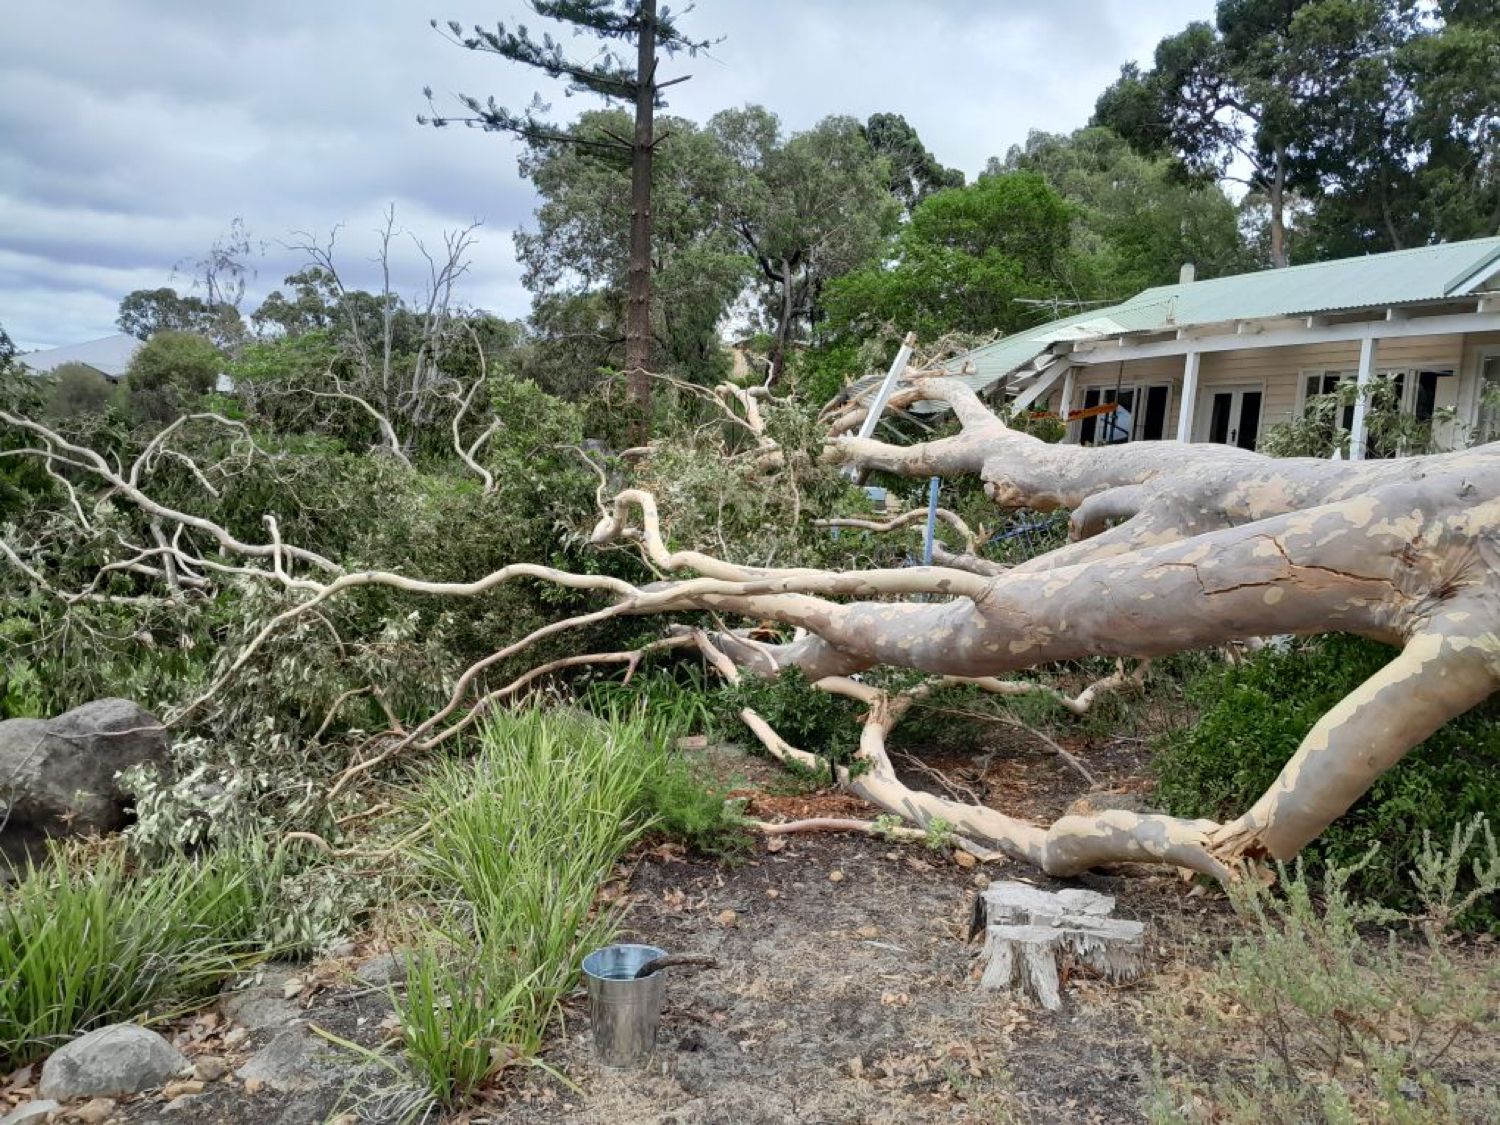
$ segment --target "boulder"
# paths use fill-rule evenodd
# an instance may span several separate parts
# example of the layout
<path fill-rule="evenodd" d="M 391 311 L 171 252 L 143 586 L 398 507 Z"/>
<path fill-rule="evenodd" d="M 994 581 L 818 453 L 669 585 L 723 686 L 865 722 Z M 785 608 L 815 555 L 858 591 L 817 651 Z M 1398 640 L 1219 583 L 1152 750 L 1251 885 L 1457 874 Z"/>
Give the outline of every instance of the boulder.
<path fill-rule="evenodd" d="M 71 1041 L 52 1054 L 44 1064 L 37 1092 L 40 1097 L 66 1101 L 79 1098 L 116 1097 L 161 1087 L 189 1066 L 188 1060 L 157 1033 L 133 1024 L 117 1024 L 98 1029 Z"/>
<path fill-rule="evenodd" d="M 170 746 L 161 721 L 135 703 L 122 699 L 106 699 L 89 703 L 49 720 L 15 719 L 0 721 L 0 802 L 9 811 L 5 830 L 37 836 L 51 836 L 110 832 L 125 826 L 128 801 L 115 778 L 118 772 L 147 761 L 166 765 Z"/>

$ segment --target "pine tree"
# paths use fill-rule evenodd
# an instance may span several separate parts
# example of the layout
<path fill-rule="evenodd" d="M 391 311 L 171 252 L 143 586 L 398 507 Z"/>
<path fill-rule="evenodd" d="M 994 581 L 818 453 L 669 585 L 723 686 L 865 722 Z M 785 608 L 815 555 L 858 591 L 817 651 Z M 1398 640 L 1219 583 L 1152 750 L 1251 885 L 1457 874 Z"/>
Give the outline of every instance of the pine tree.
<path fill-rule="evenodd" d="M 502 22 L 492 31 L 477 25 L 470 36 L 456 20 L 445 25 L 451 41 L 467 49 L 488 53 L 541 70 L 552 78 L 567 81 L 567 93 L 592 93 L 609 101 L 631 103 L 635 112 L 633 137 L 611 133 L 603 139 L 581 137 L 541 119 L 548 109 L 538 96 L 526 110 L 518 113 L 498 105 L 492 96 L 484 101 L 466 94 L 457 95 L 467 115 L 455 116 L 437 113 L 417 119 L 438 128 L 456 124 L 515 135 L 535 144 L 568 143 L 629 155 L 632 171 L 631 227 L 627 277 L 626 359 L 631 397 L 643 428 L 649 424 L 651 383 L 648 373 L 652 340 L 651 316 L 652 162 L 654 150 L 668 135 L 655 136 L 655 111 L 665 105 L 661 91 L 690 77 L 685 75 L 663 81 L 657 75 L 657 51 L 694 55 L 710 43 L 689 39 L 678 31 L 667 8 L 658 9 L 656 0 L 529 0 L 535 13 L 610 43 L 635 44 L 635 63 L 609 45 L 585 62 L 571 60 L 549 32 L 536 39 L 523 24 L 509 30 Z M 433 95 L 430 87 L 423 91 L 431 106 Z"/>

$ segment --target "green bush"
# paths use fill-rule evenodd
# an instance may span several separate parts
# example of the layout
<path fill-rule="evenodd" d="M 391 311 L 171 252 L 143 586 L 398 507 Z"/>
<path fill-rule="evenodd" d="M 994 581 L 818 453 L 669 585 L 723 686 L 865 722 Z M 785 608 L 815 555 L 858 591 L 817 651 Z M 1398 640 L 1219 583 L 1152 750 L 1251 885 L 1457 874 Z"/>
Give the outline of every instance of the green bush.
<path fill-rule="evenodd" d="M 712 703 L 724 724 L 739 723 L 739 712 L 745 708 L 753 709 L 784 739 L 793 746 L 840 764 L 849 764 L 858 746 L 865 708 L 856 701 L 815 689 L 799 669 L 792 667 L 784 670 L 774 679 L 746 675 L 737 686 L 723 689 L 712 697 Z"/>
<path fill-rule="evenodd" d="M 196 400 L 213 389 L 218 374 L 224 369 L 225 361 L 218 349 L 207 338 L 188 332 L 170 330 L 157 332 L 140 348 L 132 359 L 125 378 L 126 398 L 132 414 L 140 421 L 167 421 L 189 410 Z"/>
<path fill-rule="evenodd" d="M 1207 969 L 1158 989 L 1148 999 L 1144 1022 L 1155 1058 L 1145 1109 L 1151 1122 L 1343 1122 L 1421 1123 L 1496 1120 L 1500 1092 L 1493 1073 L 1476 1083 L 1458 1078 L 1456 1061 L 1500 1028 L 1500 968 L 1454 947 L 1446 928 L 1471 899 L 1493 894 L 1500 885 L 1500 855 L 1487 825 L 1479 818 L 1456 830 L 1444 850 L 1425 840 L 1410 879 L 1421 913 L 1410 918 L 1352 896 L 1348 886 L 1361 878 L 1363 861 L 1346 870 L 1332 865 L 1320 881 L 1309 880 L 1301 866 L 1280 869 L 1276 892 L 1251 879 L 1231 887 L 1231 900 L 1247 925 Z M 1369 933 L 1396 923 L 1417 923 L 1423 940 L 1404 940 L 1394 931 L 1372 941 Z M 1474 875 L 1475 883 L 1466 895 L 1455 890 L 1460 871 Z"/>
<path fill-rule="evenodd" d="M 64 421 L 81 414 L 98 414 L 105 410 L 115 393 L 115 388 L 105 376 L 95 369 L 80 363 L 69 363 L 57 368 L 50 375 L 51 386 L 46 409 L 47 415 L 51 420 Z"/>
<path fill-rule="evenodd" d="M 1394 656 L 1390 647 L 1340 634 L 1297 643 L 1286 649 L 1266 648 L 1237 666 L 1209 666 L 1191 674 L 1185 690 L 1200 711 L 1197 723 L 1161 738 L 1155 760 L 1159 799 L 1173 814 L 1223 819 L 1239 815 L 1264 793 L 1318 719 Z M 1425 832 L 1442 839 L 1478 813 L 1494 814 L 1500 803 L 1500 710 L 1493 701 L 1445 725 L 1378 780 L 1369 792 L 1304 851 L 1310 870 L 1357 864 L 1375 844 L 1380 850 L 1352 876 L 1351 892 L 1403 910 L 1414 906 L 1413 890 L 1403 874 L 1413 866 Z M 1483 903 L 1469 917 L 1470 926 L 1500 926 L 1500 909 Z"/>

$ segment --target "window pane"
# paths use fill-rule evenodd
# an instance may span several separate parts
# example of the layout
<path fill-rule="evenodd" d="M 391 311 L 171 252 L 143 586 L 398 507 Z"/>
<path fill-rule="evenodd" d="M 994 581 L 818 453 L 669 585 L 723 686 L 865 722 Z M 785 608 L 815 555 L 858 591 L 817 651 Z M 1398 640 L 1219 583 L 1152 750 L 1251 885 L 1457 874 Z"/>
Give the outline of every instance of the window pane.
<path fill-rule="evenodd" d="M 1094 443 L 1096 437 L 1097 417 L 1089 417 L 1080 422 L 1080 443 L 1086 445 Z M 1100 390 L 1096 388 L 1090 388 L 1085 391 L 1082 408 L 1087 409 L 1098 406 L 1100 402 Z"/>
<path fill-rule="evenodd" d="M 1165 386 L 1154 386 L 1146 389 L 1144 411 L 1140 436 L 1142 440 L 1161 440 L 1165 435 L 1167 406 L 1169 393 L 1169 388 Z"/>
<path fill-rule="evenodd" d="M 1227 443 L 1233 394 L 1226 391 L 1213 395 L 1208 438 L 1210 442 Z"/>
<path fill-rule="evenodd" d="M 1253 450 L 1256 446 L 1262 401 L 1261 391 L 1243 393 L 1236 444 L 1241 448 Z"/>

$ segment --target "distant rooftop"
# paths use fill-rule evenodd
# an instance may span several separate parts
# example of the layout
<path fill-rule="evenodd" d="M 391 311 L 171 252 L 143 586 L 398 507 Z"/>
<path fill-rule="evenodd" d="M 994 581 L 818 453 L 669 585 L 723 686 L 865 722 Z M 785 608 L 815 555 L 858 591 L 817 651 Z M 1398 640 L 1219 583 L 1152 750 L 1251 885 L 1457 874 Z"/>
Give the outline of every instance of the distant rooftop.
<path fill-rule="evenodd" d="M 66 364 L 77 363 L 93 368 L 114 381 L 123 377 L 135 353 L 142 345 L 142 341 L 128 334 L 118 334 L 87 342 L 31 352 L 18 357 L 21 363 L 37 374 L 43 374 Z"/>

